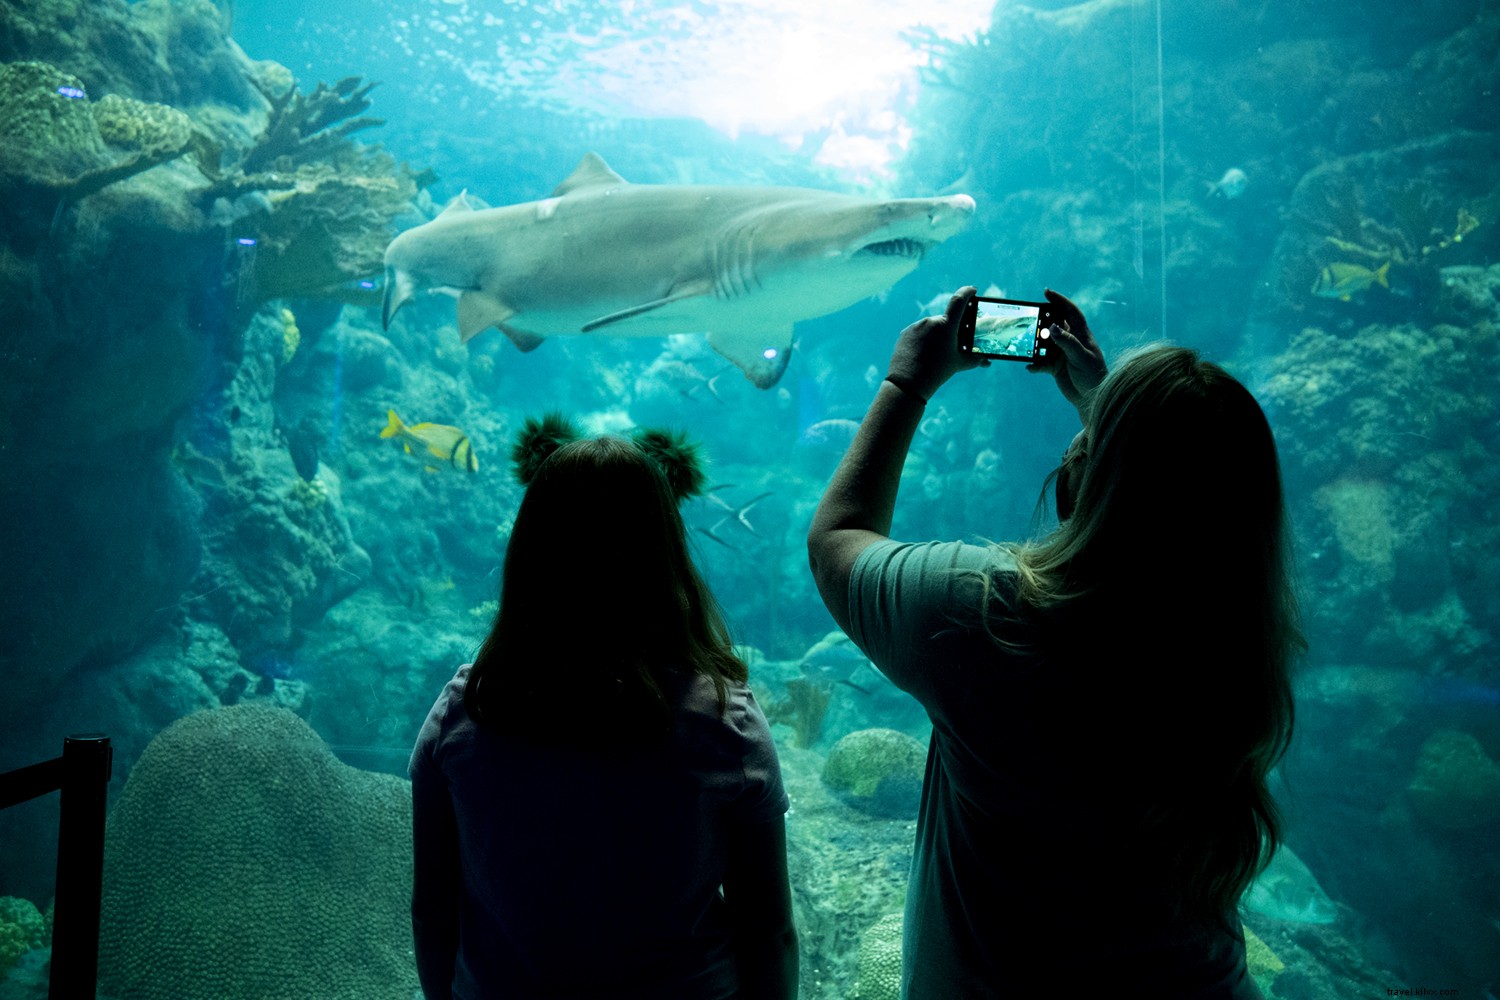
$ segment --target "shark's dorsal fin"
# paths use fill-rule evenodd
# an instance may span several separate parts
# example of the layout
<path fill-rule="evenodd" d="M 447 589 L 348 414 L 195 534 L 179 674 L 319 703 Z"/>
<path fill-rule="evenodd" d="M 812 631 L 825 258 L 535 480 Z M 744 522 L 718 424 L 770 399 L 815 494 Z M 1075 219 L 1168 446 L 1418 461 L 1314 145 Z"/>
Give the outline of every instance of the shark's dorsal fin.
<path fill-rule="evenodd" d="M 470 196 L 465 188 L 460 194 L 451 200 L 439 214 L 438 218 L 470 212 L 489 207 L 476 196 Z"/>
<path fill-rule="evenodd" d="M 554 189 L 551 197 L 560 197 L 569 193 L 596 187 L 616 186 L 627 182 L 610 168 L 598 154 L 591 151 L 586 153 L 572 174 Z"/>

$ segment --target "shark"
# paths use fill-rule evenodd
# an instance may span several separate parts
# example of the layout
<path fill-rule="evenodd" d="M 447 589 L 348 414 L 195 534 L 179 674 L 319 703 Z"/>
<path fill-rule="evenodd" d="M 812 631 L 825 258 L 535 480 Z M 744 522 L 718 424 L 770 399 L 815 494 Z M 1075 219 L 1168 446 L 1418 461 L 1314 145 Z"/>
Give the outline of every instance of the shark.
<path fill-rule="evenodd" d="M 457 295 L 457 328 L 464 342 L 495 326 L 522 351 L 533 350 L 548 337 L 576 335 L 657 336 L 704 332 L 710 345 L 762 390 L 774 386 L 789 362 L 795 323 L 838 311 L 886 290 L 916 268 L 927 252 L 962 231 L 972 219 L 976 204 L 969 195 L 883 200 L 815 189 L 771 186 L 658 185 L 629 183 L 591 151 L 547 199 L 490 208 L 461 193 L 435 218 L 395 236 L 385 251 L 383 323 L 387 330 L 400 308 L 422 291 L 441 290 Z"/>

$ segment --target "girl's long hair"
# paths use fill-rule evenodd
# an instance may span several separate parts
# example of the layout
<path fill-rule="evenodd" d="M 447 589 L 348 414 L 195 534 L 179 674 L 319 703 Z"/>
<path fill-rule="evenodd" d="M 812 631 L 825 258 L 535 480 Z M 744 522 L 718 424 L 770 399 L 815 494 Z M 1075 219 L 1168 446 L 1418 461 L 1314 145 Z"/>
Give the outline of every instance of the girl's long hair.
<path fill-rule="evenodd" d="M 637 446 L 617 436 L 574 441 L 562 446 L 541 465 L 522 498 L 505 555 L 499 607 L 492 628 L 475 656 L 463 698 L 467 712 L 483 725 L 535 743 L 582 745 L 646 744 L 666 737 L 673 713 L 665 683 L 673 673 L 701 674 L 713 681 L 723 711 L 729 682 L 746 680 L 747 668 L 734 652 L 721 611 L 693 564 L 678 502 L 661 470 Z"/>
<path fill-rule="evenodd" d="M 1278 459 L 1269 423 L 1251 394 L 1223 369 L 1186 348 L 1155 346 L 1136 353 L 1110 374 L 1094 395 L 1083 439 L 1071 452 L 1061 483 L 1072 512 L 1046 540 L 1012 548 L 1017 567 L 1021 643 L 1036 659 L 1075 673 L 1096 697 L 1080 721 L 1111 741 L 1126 769 L 1099 759 L 1095 778 L 1133 845 L 1150 845 L 1179 914 L 1229 923 L 1238 900 L 1281 842 L 1282 823 L 1267 778 L 1290 744 L 1294 714 L 1289 665 L 1304 646 L 1290 570 L 1289 544 Z"/>

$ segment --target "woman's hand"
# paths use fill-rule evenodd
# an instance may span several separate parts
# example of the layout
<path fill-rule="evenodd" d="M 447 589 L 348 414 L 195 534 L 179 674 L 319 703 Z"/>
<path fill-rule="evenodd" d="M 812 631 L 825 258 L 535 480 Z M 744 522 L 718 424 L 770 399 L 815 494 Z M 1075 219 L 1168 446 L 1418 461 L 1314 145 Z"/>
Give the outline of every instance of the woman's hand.
<path fill-rule="evenodd" d="M 1047 361 L 1028 365 L 1028 371 L 1047 371 L 1052 374 L 1065 398 L 1085 417 L 1088 397 L 1103 380 L 1107 372 L 1104 356 L 1081 311 L 1072 301 L 1060 293 L 1047 288 L 1045 295 L 1052 306 L 1056 321 L 1048 330 L 1049 338 L 1058 349 L 1050 354 Z"/>
<path fill-rule="evenodd" d="M 902 331 L 893 353 L 888 370 L 888 378 L 899 387 L 929 400 L 946 381 L 959 371 L 989 365 L 989 360 L 961 352 L 958 347 L 958 335 L 962 319 L 976 293 L 974 286 L 964 286 L 952 297 L 943 316 L 924 317 Z"/>

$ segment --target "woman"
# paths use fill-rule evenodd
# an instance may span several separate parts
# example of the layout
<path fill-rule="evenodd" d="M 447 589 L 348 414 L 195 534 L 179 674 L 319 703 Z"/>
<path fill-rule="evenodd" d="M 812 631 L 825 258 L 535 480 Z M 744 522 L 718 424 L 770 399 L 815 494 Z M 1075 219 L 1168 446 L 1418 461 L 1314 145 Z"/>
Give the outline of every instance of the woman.
<path fill-rule="evenodd" d="M 916 1000 L 1062 994 L 1237 1000 L 1260 996 L 1247 972 L 1236 901 L 1280 842 L 1280 823 L 1265 781 L 1289 742 L 1293 722 L 1288 665 L 1302 643 L 1288 573 L 1283 503 L 1274 442 L 1263 413 L 1243 385 L 1190 350 L 1161 346 L 1139 352 L 1110 375 L 1082 313 L 1062 295 L 1047 293 L 1061 322 L 1046 331 L 1056 349 L 1032 370 L 1049 370 L 1084 422 L 1055 477 L 1061 526 L 1041 542 L 1020 545 L 898 544 L 888 538 L 900 470 L 927 401 L 954 373 L 984 363 L 957 350 L 957 330 L 974 289 L 963 289 L 945 313 L 904 330 L 875 401 L 819 506 L 809 536 L 810 559 L 820 592 L 836 620 L 879 667 L 923 704 L 934 722 L 903 929 L 903 997 Z"/>
<path fill-rule="evenodd" d="M 413 919 L 419 975 L 428 999 L 726 1000 L 731 997 L 788 1000 L 797 992 L 797 951 L 786 865 L 783 813 L 789 808 L 768 726 L 746 685 L 746 667 L 734 654 L 718 606 L 692 564 L 677 504 L 703 486 L 693 447 L 665 433 L 583 440 L 559 417 L 523 429 L 514 454 L 526 491 L 509 538 L 498 614 L 477 656 L 446 685 L 422 728 L 411 762 L 415 859 Z"/>

